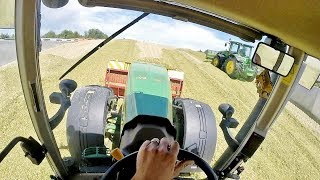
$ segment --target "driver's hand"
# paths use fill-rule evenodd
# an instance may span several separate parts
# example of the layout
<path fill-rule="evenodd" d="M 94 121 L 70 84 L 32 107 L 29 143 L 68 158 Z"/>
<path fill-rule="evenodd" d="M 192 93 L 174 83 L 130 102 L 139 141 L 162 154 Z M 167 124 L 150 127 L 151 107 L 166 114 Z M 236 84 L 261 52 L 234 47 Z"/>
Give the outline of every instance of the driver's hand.
<path fill-rule="evenodd" d="M 179 152 L 179 146 L 178 142 L 168 138 L 162 138 L 159 142 L 159 138 L 155 138 L 150 141 L 148 140 L 143 143 L 140 148 L 137 157 L 136 172 L 132 180 L 145 180 L 149 179 L 156 180 L 169 180 L 179 175 L 180 171 L 185 167 L 195 162 L 191 161 L 183 161 L 176 164 L 178 152 Z"/>

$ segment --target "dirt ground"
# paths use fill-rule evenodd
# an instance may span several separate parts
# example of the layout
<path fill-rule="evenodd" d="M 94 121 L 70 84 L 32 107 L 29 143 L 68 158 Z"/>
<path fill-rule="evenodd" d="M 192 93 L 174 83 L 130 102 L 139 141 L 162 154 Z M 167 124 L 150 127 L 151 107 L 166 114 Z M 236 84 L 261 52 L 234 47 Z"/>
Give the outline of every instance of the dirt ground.
<path fill-rule="evenodd" d="M 254 83 L 232 80 L 224 73 L 207 62 L 203 53 L 185 49 L 175 49 L 148 43 L 126 40 L 114 40 L 99 50 L 79 66 L 66 77 L 76 81 L 79 87 L 91 84 L 103 85 L 108 60 L 115 60 L 132 62 L 137 60 L 155 63 L 174 69 L 184 70 L 185 74 L 185 86 L 183 90 L 183 97 L 188 97 L 202 101 L 210 105 L 215 114 L 217 126 L 222 119 L 217 107 L 222 103 L 230 103 L 236 108 L 234 116 L 240 123 L 239 128 L 243 124 L 258 99 Z M 320 175 L 320 145 L 319 126 L 315 125 L 313 120 L 289 102 L 284 110 L 272 127 L 265 140 L 252 158 L 244 165 L 245 170 L 241 175 L 241 179 L 273 179 L 318 179 Z M 27 137 L 31 135 L 36 138 L 24 100 L 19 78 L 17 64 L 12 64 L 0 69 L 0 100 L 0 149 L 3 149 L 10 140 L 19 135 Z M 82 56 L 87 51 L 99 42 L 95 41 L 88 41 L 56 47 L 40 54 L 40 66 L 42 78 L 42 86 L 49 118 L 58 110 L 58 106 L 49 102 L 49 96 L 52 92 L 59 91 L 58 84 L 58 77 Z M 12 151 L 4 160 L 0 167 L 0 179 L 46 179 L 53 173 L 46 159 L 40 166 L 32 165 L 28 159 L 24 158 L 21 148 L 17 146 Z M 54 135 L 63 157 L 69 156 L 66 138 L 66 117 L 54 131 Z M 218 138 L 216 151 L 212 164 L 217 160 L 227 146 L 221 130 L 217 127 Z"/>
<path fill-rule="evenodd" d="M 54 47 L 43 51 L 41 54 L 49 54 L 62 57 L 68 59 L 79 59 L 83 54 L 83 52 L 88 52 L 101 42 L 103 41 L 101 40 L 89 40 L 91 41 L 83 40 L 79 40 L 78 42 L 74 42 L 60 45 L 61 46 Z"/>

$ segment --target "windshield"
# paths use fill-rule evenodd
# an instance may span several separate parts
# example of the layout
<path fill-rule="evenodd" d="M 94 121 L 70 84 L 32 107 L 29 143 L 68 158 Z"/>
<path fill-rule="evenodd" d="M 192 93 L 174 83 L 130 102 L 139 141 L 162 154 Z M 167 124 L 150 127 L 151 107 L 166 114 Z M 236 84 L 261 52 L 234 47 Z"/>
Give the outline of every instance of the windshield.
<path fill-rule="evenodd" d="M 69 118 L 74 114 L 78 115 L 79 131 L 102 131 L 102 144 L 107 148 L 107 152 L 115 147 L 119 147 L 123 126 L 131 115 L 139 110 L 146 112 L 151 109 L 171 120 L 177 131 L 177 139 L 182 139 L 179 146 L 196 152 L 204 152 L 202 158 L 210 157 L 209 162 L 212 166 L 228 147 L 219 124 L 222 120 L 222 115 L 218 108 L 223 102 L 233 106 L 235 110 L 233 116 L 239 123 L 238 127 L 230 130 L 235 136 L 247 120 L 258 102 L 267 100 L 273 88 L 273 83 L 261 73 L 266 69 L 245 65 L 238 61 L 233 61 L 226 52 L 225 43 L 231 39 L 241 43 L 247 43 L 234 36 L 219 31 L 195 24 L 157 15 L 151 14 L 102 47 L 67 75 L 64 79 L 71 79 L 77 82 L 78 88 L 70 98 L 75 99 L 74 95 L 81 88 L 109 87 L 119 97 L 119 101 L 112 101 L 115 105 L 101 99 L 106 96 L 95 99 L 101 103 L 94 108 L 99 110 L 102 125 L 91 129 L 86 127 L 89 117 L 82 114 L 89 111 L 85 105 L 78 107 L 79 113 L 66 113 L 61 123 L 53 131 L 62 159 L 69 163 L 68 158 L 74 156 L 69 133 L 72 125 Z M 54 117 L 60 106 L 50 102 L 49 96 L 54 92 L 60 92 L 58 78 L 88 52 L 119 29 L 140 15 L 143 12 L 97 7 L 86 8 L 79 5 L 75 0 L 60 9 L 51 9 L 42 5 L 41 24 L 41 50 L 39 57 L 41 80 L 48 118 Z M 304 178 L 316 179 L 319 175 L 319 127 L 314 117 L 310 118 L 299 106 L 289 103 L 266 139 L 251 160 L 245 166 L 246 170 L 240 175 L 244 179 L 269 179 Z M 16 136 L 37 137 L 32 125 L 21 88 L 15 50 L 14 31 L 0 30 L 0 53 L 5 55 L 1 57 L 0 66 L 1 96 L 0 109 L 1 134 L 0 149 Z M 12 156 L 7 158 L 0 166 L 0 180 L 8 177 L 32 179 L 45 179 L 54 173 L 46 160 L 39 166 L 30 166 L 30 162 L 24 158 L 20 149 L 14 151 Z M 180 105 L 176 98 L 190 98 L 197 102 L 197 109 L 206 105 L 212 110 L 213 118 L 209 119 L 216 127 L 217 138 L 203 140 L 198 137 L 209 137 L 214 127 L 204 127 L 200 120 L 187 124 L 182 117 L 184 113 L 179 113 Z M 136 67 L 146 62 L 145 70 L 132 77 L 137 85 L 136 95 L 147 91 L 150 96 L 136 106 L 136 100 L 127 103 L 125 97 L 133 89 L 134 85 L 128 89 L 126 82 L 130 68 Z M 257 43 L 249 43 L 253 48 L 233 43 L 230 46 L 230 54 L 239 53 L 246 57 L 251 57 Z M 82 172 L 96 171 L 100 169 L 83 161 L 74 168 Z M 93 157 L 107 157 L 90 154 L 86 156 L 92 146 L 77 151 L 78 156 L 89 161 Z M 189 141 L 196 143 L 183 147 L 186 128 L 191 137 Z M 88 102 L 93 92 L 89 90 L 85 97 L 76 102 Z M 205 177 L 201 172 L 190 174 L 193 178 L 200 179 Z M 139 80 L 145 80 L 148 72 L 154 80 L 139 84 Z M 214 151 L 202 147 L 211 145 L 215 143 Z M 162 96 L 156 101 L 149 97 Z M 200 128 L 195 134 L 190 130 Z M 121 116 L 120 124 L 115 116 Z M 105 110 L 109 110 L 109 114 L 103 114 Z M 70 107 L 75 107 L 73 100 Z M 158 109 L 167 108 L 164 112 Z M 158 82 L 164 83 L 159 86 Z M 189 169 L 198 168 L 194 166 Z"/>
<path fill-rule="evenodd" d="M 252 47 L 247 46 L 243 45 L 242 45 L 239 50 L 239 54 L 244 57 L 251 57 Z"/>
<path fill-rule="evenodd" d="M 231 43 L 230 48 L 230 53 L 233 53 L 231 54 L 236 53 L 237 53 L 239 48 L 239 44 Z"/>

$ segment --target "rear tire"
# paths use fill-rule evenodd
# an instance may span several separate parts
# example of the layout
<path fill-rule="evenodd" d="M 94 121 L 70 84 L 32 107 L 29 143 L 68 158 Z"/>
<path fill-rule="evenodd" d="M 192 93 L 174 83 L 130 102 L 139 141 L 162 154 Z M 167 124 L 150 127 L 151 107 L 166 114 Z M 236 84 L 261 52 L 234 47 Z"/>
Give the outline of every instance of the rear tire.
<path fill-rule="evenodd" d="M 235 77 L 237 69 L 236 68 L 236 60 L 234 59 L 226 59 L 223 65 L 222 70 L 232 79 L 236 79 L 236 75 Z"/>
<path fill-rule="evenodd" d="M 113 91 L 108 88 L 100 86 L 85 86 L 87 87 L 82 87 L 76 90 L 72 97 L 70 110 L 68 110 L 67 121 L 67 138 L 69 150 L 72 157 L 74 159 L 75 165 L 79 164 L 81 160 L 83 150 L 89 147 L 104 147 L 105 129 L 106 122 L 107 116 L 109 112 L 109 97 L 113 97 Z"/>

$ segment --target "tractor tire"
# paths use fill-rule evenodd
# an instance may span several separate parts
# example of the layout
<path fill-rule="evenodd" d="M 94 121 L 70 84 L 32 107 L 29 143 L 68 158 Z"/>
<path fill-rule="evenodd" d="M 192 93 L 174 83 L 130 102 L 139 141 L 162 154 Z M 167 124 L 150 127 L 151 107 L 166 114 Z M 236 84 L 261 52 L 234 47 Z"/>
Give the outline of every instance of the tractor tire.
<path fill-rule="evenodd" d="M 238 62 L 234 59 L 229 58 L 227 59 L 226 59 L 223 65 L 222 70 L 232 79 L 236 79 L 236 75 L 235 77 L 237 69 L 236 68 L 236 62 Z"/>
<path fill-rule="evenodd" d="M 208 104 L 195 100 L 187 98 L 175 98 L 173 101 L 173 119 L 174 125 L 177 131 L 176 138 L 180 145 L 180 148 L 187 150 L 196 154 L 207 162 L 210 163 L 213 157 L 215 151 L 217 140 L 217 133 L 216 122 L 214 114 L 211 108 Z M 200 171 L 199 168 L 193 169 L 191 167 L 187 167 L 182 171 L 183 173 L 198 172 Z"/>
<path fill-rule="evenodd" d="M 218 68 L 221 68 L 222 63 L 221 62 L 220 58 L 217 56 L 215 56 L 212 60 L 211 64 L 214 66 Z"/>
<path fill-rule="evenodd" d="M 104 147 L 105 129 L 106 122 L 107 116 L 109 112 L 109 98 L 114 96 L 112 90 L 106 87 L 98 86 L 86 86 L 78 89 L 73 94 L 71 102 L 71 106 L 68 111 L 67 120 L 67 136 L 68 146 L 71 156 L 77 166 L 80 162 L 82 157 L 82 153 L 86 148 L 91 147 Z"/>

